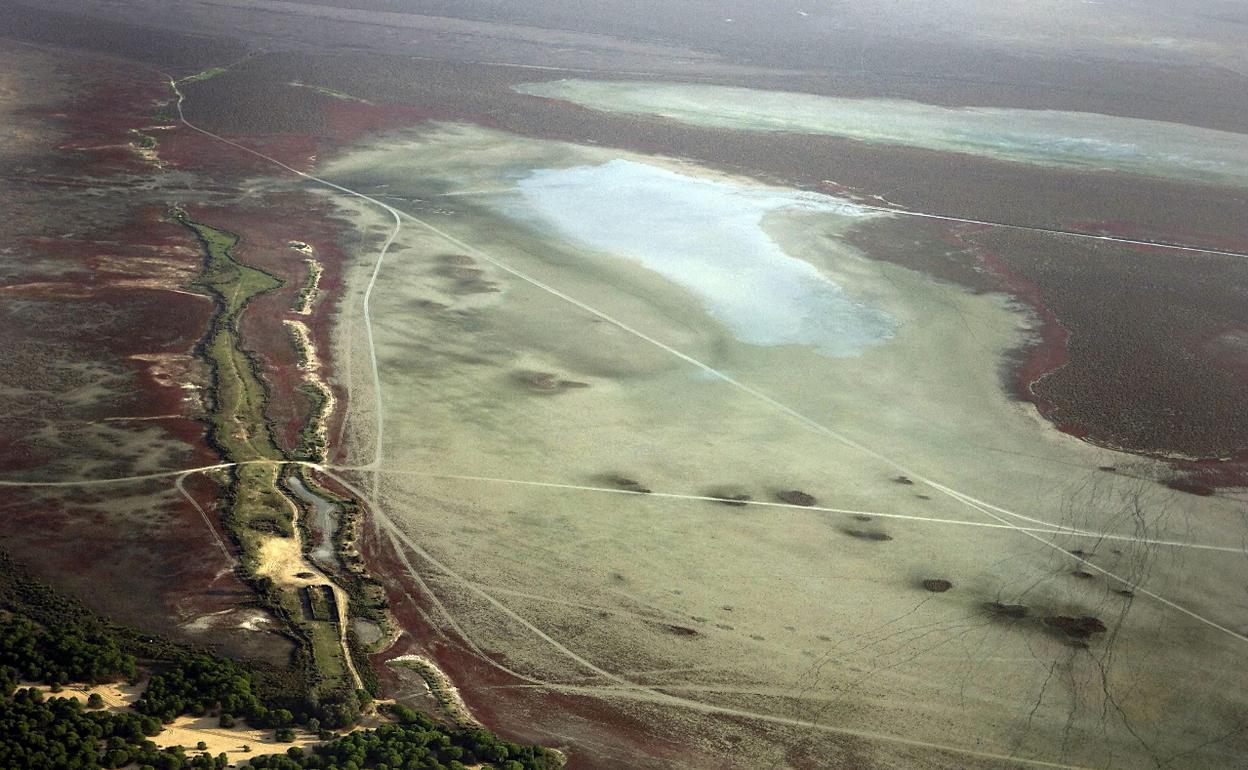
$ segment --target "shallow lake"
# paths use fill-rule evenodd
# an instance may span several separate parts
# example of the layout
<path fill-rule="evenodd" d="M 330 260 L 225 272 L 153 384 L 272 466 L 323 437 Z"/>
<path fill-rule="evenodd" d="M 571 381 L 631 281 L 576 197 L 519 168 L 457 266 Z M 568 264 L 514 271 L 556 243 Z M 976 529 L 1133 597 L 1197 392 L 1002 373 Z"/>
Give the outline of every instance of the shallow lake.
<path fill-rule="evenodd" d="M 533 171 L 517 183 L 521 201 L 509 203 L 508 213 L 554 229 L 565 237 L 601 252 L 637 261 L 688 290 L 700 300 L 707 312 L 745 343 L 763 346 L 794 344 L 810 345 L 827 356 L 852 356 L 891 337 L 897 323 L 884 311 L 852 300 L 836 283 L 809 262 L 786 254 L 762 227 L 769 214 L 788 211 L 825 212 L 830 216 L 873 216 L 847 201 L 820 194 L 744 185 L 687 175 L 636 161 L 617 159 L 602 164 Z"/>

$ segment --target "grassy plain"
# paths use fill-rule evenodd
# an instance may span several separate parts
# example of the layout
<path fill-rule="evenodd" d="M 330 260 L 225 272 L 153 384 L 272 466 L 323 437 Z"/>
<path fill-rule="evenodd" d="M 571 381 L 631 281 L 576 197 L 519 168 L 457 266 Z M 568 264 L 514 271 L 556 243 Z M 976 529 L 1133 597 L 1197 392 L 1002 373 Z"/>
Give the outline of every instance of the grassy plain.
<path fill-rule="evenodd" d="M 412 215 L 381 271 L 372 300 L 386 430 L 373 499 L 383 536 L 400 545 L 444 609 L 434 622 L 463 633 L 489 665 L 556 692 L 572 692 L 647 714 L 647 730 L 713 753 L 739 729 L 776 732 L 770 740 L 732 742 L 753 766 L 773 766 L 794 743 L 844 751 L 845 740 L 866 740 L 870 760 L 887 766 L 923 746 L 921 766 L 997 767 L 1030 760 L 1078 766 L 1131 766 L 1182 753 L 1191 767 L 1219 767 L 1241 747 L 1231 718 L 1243 688 L 1210 688 L 1211 665 L 1234 679 L 1245 621 L 1234 597 L 1248 570 L 1238 550 L 1243 511 L 1234 499 L 1189 497 L 1164 488 L 1164 465 L 1089 445 L 1059 433 L 1001 387 L 1005 356 L 1030 338 L 1035 320 L 1000 293 L 976 293 L 858 253 L 843 240 L 855 221 L 825 212 L 777 211 L 757 223 L 788 254 L 817 267 L 855 301 L 884 310 L 899 323 L 894 337 L 855 356 L 826 357 L 803 345 L 749 346 L 707 313 L 698 296 L 644 268 L 633 254 L 592 249 L 519 207 L 517 183 L 536 171 L 602 164 L 620 157 L 755 191 L 759 184 L 666 158 L 524 139 L 476 128 L 446 125 L 376 143 L 331 162 L 325 174 L 354 190 L 383 190 Z M 371 401 L 353 399 L 349 437 L 359 457 L 372 457 Z M 341 204 L 363 233 L 385 223 L 356 202 Z M 367 394 L 372 369 L 356 354 L 350 374 L 355 392 Z M 780 494 L 795 489 L 814 496 L 815 507 L 781 503 Z M 752 497 L 745 506 L 727 506 L 712 497 Z M 931 591 L 924 580 L 949 580 L 950 591 Z M 355 315 L 342 340 L 363 335 Z M 360 265 L 355 285 L 362 286 L 372 265 Z"/>

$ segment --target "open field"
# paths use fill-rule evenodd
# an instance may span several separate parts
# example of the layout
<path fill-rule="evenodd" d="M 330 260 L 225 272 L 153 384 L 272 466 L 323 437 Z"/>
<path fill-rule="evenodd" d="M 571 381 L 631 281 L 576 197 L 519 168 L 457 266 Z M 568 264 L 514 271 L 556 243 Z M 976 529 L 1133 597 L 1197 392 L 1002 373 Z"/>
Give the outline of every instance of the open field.
<path fill-rule="evenodd" d="M 1036 318 L 1001 293 L 968 291 L 906 268 L 865 258 L 845 237 L 865 217 L 834 197 L 785 198 L 782 191 L 671 159 L 525 139 L 462 125 L 438 125 L 369 144 L 328 164 L 322 174 L 351 190 L 383 191 L 410 216 L 371 294 L 386 428 L 377 463 L 342 477 L 372 506 L 377 536 L 405 557 L 433 624 L 523 688 L 594 698 L 627 712 L 642 705 L 663 714 L 656 736 L 715 752 L 715 715 L 808 740 L 813 753 L 852 738 L 868 745 L 853 767 L 889 766 L 916 745 L 931 745 L 930 762 L 1033 762 L 1040 766 L 1130 767 L 1182 754 L 1186 767 L 1218 767 L 1243 748 L 1234 720 L 1238 686 L 1211 692 L 1203 672 L 1213 665 L 1230 678 L 1248 627 L 1236 596 L 1248 568 L 1240 553 L 1243 503 L 1231 497 L 1194 497 L 1164 487 L 1172 472 L 1164 464 L 1092 446 L 1054 429 L 1001 386 L 1001 363 L 1038 330 Z M 689 191 L 741 201 L 780 200 L 730 222 L 737 240 L 762 236 L 781 250 L 769 257 L 776 288 L 751 280 L 752 295 L 778 301 L 733 306 L 736 287 L 708 282 L 698 264 L 663 253 L 665 217 Z M 812 264 L 854 309 L 827 330 L 803 328 L 803 295 L 785 288 L 783 259 Z M 375 418 L 366 407 L 349 418 L 354 457 L 374 456 Z M 692 221 L 681 254 L 697 254 L 704 243 L 732 260 L 712 221 Z M 777 743 L 744 740 L 749 764 L 768 765 Z M 886 332 L 854 340 L 863 318 L 887 319 Z M 361 229 L 385 214 L 350 203 Z M 356 356 L 357 391 L 366 389 L 373 372 Z M 874 220 L 901 241 L 910 224 Z M 715 501 L 748 496 L 746 506 Z M 575 217 L 599 227 L 576 230 Z"/>
<path fill-rule="evenodd" d="M 467 721 L 567 751 L 572 768 L 1223 768 L 1243 764 L 1248 510 L 1248 242 L 1243 235 L 1248 73 L 1236 30 L 1243 13 L 1212 0 L 1175 14 L 1163 39 L 1145 11 L 1083 4 L 1056 38 L 1035 9 L 962 0 L 980 23 L 966 28 L 937 9 L 808 8 L 801 2 L 652 5 L 644 18 L 623 4 L 431 2 L 416 9 L 385 0 L 82 3 L 0 1 L 21 20 L 0 42 L 0 294 L 2 546 L 99 610 L 149 630 L 265 661 L 324 695 L 354 700 L 358 685 Z"/>

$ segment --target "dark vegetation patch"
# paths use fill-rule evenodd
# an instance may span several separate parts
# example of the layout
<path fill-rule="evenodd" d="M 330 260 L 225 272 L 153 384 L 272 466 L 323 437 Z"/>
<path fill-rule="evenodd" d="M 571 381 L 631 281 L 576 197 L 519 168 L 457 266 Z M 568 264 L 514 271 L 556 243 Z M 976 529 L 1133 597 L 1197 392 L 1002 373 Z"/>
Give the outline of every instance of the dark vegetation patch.
<path fill-rule="evenodd" d="M 551 394 L 558 393 L 573 389 L 587 388 L 590 384 L 578 381 L 563 379 L 552 373 L 527 370 L 523 370 L 512 374 L 514 380 L 532 392 Z"/>
<path fill-rule="evenodd" d="M 1103 633 L 1108 629 L 1099 618 L 1087 614 L 1071 615 L 1054 613 L 1034 615 L 1027 606 L 1019 604 L 1008 604 L 994 601 L 983 603 L 983 608 L 992 617 L 1014 621 L 1027 621 L 1025 627 L 1057 635 L 1068 641 L 1080 642 L 1079 646 L 1086 646 L 1085 641 L 1097 634 Z"/>
<path fill-rule="evenodd" d="M 1070 361 L 1018 384 L 1019 397 L 1033 400 L 1044 415 L 1072 434 L 1100 443 L 1139 452 L 1213 458 L 1238 455 L 1248 449 L 1248 380 L 1243 375 L 1247 357 L 1223 344 L 1227 331 L 1248 327 L 1248 268 L 1240 258 L 1199 254 L 1177 261 L 1172 251 L 1047 237 L 1040 234 L 997 229 L 974 234 L 971 239 L 1036 289 L 1036 301 L 1068 334 L 1065 345 Z M 1202 483 L 1179 480 L 1176 489 L 1198 495 L 1212 493 Z M 1164 232 L 1156 234 L 1161 240 L 1184 240 Z"/>
<path fill-rule="evenodd" d="M 1115 593 L 1126 598 L 1134 598 L 1136 594 L 1132 590 L 1124 588 L 1120 589 L 1116 589 Z"/>
<path fill-rule="evenodd" d="M 446 265 L 436 271 L 440 275 L 458 280 L 475 280 L 479 278 L 483 275 L 484 271 L 478 268 L 453 265 Z"/>
<path fill-rule="evenodd" d="M 603 477 L 603 482 L 620 489 L 641 494 L 648 494 L 653 491 L 645 486 L 639 481 L 630 477 L 622 475 L 611 474 Z"/>
<path fill-rule="evenodd" d="M 776 497 L 783 502 L 792 505 L 807 507 L 815 505 L 816 498 L 805 492 L 798 490 L 787 490 L 776 493 Z"/>
<path fill-rule="evenodd" d="M 1025 619 L 1029 614 L 1029 610 L 1025 605 L 1000 603 L 1000 602 L 986 602 L 983 607 L 989 614 L 995 617 L 1014 619 Z"/>
<path fill-rule="evenodd" d="M 501 291 L 497 284 L 485 278 L 485 270 L 472 266 L 477 263 L 470 256 L 459 254 L 445 255 L 441 258 L 442 264 L 433 271 L 438 275 L 449 280 L 451 284 L 450 289 L 452 293 L 463 295 L 469 294 L 494 293 Z"/>
<path fill-rule="evenodd" d="M 936 578 L 930 578 L 922 580 L 921 585 L 926 590 L 935 593 L 942 593 L 950 590 L 953 586 L 952 582 L 946 579 Z"/>
<path fill-rule="evenodd" d="M 225 756 L 190 759 L 181 748 L 161 750 L 149 740 L 160 733 L 163 727 L 158 720 L 133 713 L 114 714 L 85 709 L 76 699 L 47 697 L 35 689 L 16 689 L 16 683 L 8 672 L 0 672 L 0 761 L 8 768 L 63 768 L 77 770 L 91 770 L 141 765 L 145 768 L 176 770 L 183 768 L 214 770 L 228 766 Z"/>
<path fill-rule="evenodd" d="M 336 602 L 332 591 L 328 585 L 308 585 L 299 589 L 300 600 L 305 619 L 314 621 L 331 622 L 336 618 Z"/>
<path fill-rule="evenodd" d="M 904 475 L 899 475 L 892 479 L 893 482 L 902 485 L 912 485 L 914 484 L 913 480 L 908 477 Z"/>
<path fill-rule="evenodd" d="M 743 493 L 720 492 L 708 492 L 706 496 L 717 502 L 727 505 L 736 506 L 745 506 L 753 499 L 751 495 Z"/>
<path fill-rule="evenodd" d="M 293 749 L 284 754 L 252 758 L 249 766 L 258 770 L 318 770 L 322 768 L 351 767 L 427 768 L 431 770 L 452 769 L 481 765 L 508 770 L 544 770 L 559 767 L 561 763 L 558 756 L 540 747 L 506 741 L 483 729 L 448 728 L 404 706 L 396 705 L 389 709 L 400 723 L 384 725 L 376 729 L 353 733 L 307 751 Z"/>
<path fill-rule="evenodd" d="M 858 539 L 877 542 L 891 541 L 894 538 L 886 533 L 876 530 L 868 530 L 848 528 L 843 528 L 839 531 L 846 535 Z"/>
<path fill-rule="evenodd" d="M 1095 574 L 1079 569 L 1077 569 L 1071 572 L 1071 576 L 1081 579 L 1091 579 L 1095 578 Z"/>
<path fill-rule="evenodd" d="M 0 668 L 12 669 L 21 680 L 59 684 L 75 682 L 97 684 L 112 681 L 120 677 L 130 681 L 137 677 L 135 657 L 123 651 L 115 638 L 102 627 L 57 624 L 45 628 L 24 617 L 5 611 L 0 613 Z"/>
<path fill-rule="evenodd" d="M 1205 497 L 1214 495 L 1215 490 L 1213 487 L 1192 478 L 1181 477 L 1170 480 L 1164 483 L 1168 488 L 1178 491 L 1197 496 Z"/>
<path fill-rule="evenodd" d="M 1059 631 L 1072 638 L 1081 640 L 1089 638 L 1094 634 L 1104 633 L 1108 629 L 1101 620 L 1093 616 L 1080 616 L 1076 617 L 1055 615 L 1045 617 L 1043 621 L 1045 626 Z"/>
<path fill-rule="evenodd" d="M 674 624 L 652 622 L 651 625 L 666 633 L 681 637 L 696 637 L 700 633 L 695 629 Z"/>
<path fill-rule="evenodd" d="M 1198 496 L 1209 496 L 1217 494 L 1217 490 L 1225 488 L 1236 488 L 1248 486 L 1248 449 L 1226 460 L 1171 460 L 1170 464 L 1175 474 L 1166 484 L 1171 489 Z M 1245 365 L 1243 379 L 1248 382 L 1248 364 Z"/>

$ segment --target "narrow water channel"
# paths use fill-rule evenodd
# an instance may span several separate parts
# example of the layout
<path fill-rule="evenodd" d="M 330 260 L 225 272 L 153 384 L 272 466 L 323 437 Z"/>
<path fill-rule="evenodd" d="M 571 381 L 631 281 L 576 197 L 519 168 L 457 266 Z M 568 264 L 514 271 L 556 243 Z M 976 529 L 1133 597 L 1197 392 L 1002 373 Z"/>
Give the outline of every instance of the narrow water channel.
<path fill-rule="evenodd" d="M 336 570 L 341 567 L 336 554 L 333 541 L 340 517 L 340 512 L 338 506 L 311 492 L 296 475 L 288 478 L 288 484 L 294 495 L 311 508 L 312 513 L 308 527 L 319 535 L 319 541 L 310 553 L 312 560 L 321 568 Z"/>

